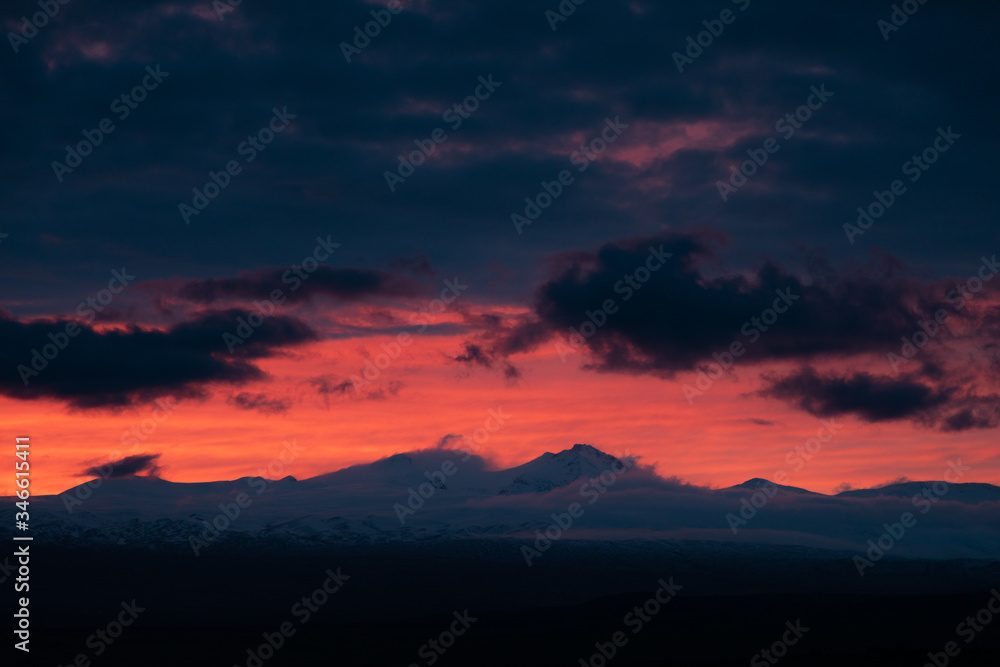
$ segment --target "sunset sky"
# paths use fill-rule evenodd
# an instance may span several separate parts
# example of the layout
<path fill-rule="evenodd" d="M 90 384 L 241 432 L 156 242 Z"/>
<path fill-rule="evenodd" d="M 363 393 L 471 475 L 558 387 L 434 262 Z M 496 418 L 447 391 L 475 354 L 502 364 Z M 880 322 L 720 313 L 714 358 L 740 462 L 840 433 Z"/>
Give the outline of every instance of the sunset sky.
<path fill-rule="evenodd" d="M 439 446 L 469 446 L 500 467 L 581 444 L 638 456 L 662 475 L 718 488 L 785 471 L 789 484 L 823 492 L 908 479 L 940 479 L 956 457 L 973 467 L 962 481 L 1000 484 L 1000 265 L 995 163 L 999 148 L 993 87 L 964 63 L 996 72 L 995 5 L 973 24 L 955 4 L 927 3 L 886 39 L 878 24 L 892 9 L 860 1 L 780 10 L 758 0 L 719 1 L 717 9 L 656 2 L 585 3 L 560 22 L 545 15 L 557 2 L 452 3 L 406 0 L 397 5 L 357 1 L 277 7 L 245 2 L 220 14 L 207 1 L 132 5 L 68 3 L 26 43 L 6 47 L 0 80 L 4 147 L 0 154 L 0 410 L 8 437 L 31 435 L 33 493 L 58 493 L 87 479 L 92 466 L 144 454 L 137 471 L 187 483 L 261 474 L 294 442 L 301 452 L 280 471 L 303 478 L 400 452 Z M 687 63 L 674 58 L 725 9 L 733 20 Z M 796 454 L 825 424 L 836 431 L 808 461 Z M 1 17 L 13 31 L 32 4 Z M 376 35 L 355 43 L 365 24 L 381 18 Z M 874 218 L 858 228 L 859 206 Z"/>

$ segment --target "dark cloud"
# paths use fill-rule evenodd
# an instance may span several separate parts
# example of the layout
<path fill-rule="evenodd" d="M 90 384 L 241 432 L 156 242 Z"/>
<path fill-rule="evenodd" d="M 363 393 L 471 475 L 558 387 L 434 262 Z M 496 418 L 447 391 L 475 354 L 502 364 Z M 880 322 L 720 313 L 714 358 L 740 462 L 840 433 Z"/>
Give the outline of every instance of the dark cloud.
<path fill-rule="evenodd" d="M 391 380 L 373 390 L 368 392 L 363 397 L 368 400 L 387 400 L 390 396 L 394 397 L 398 396 L 404 385 L 401 381 Z"/>
<path fill-rule="evenodd" d="M 330 406 L 330 396 L 338 397 L 349 396 L 348 392 L 354 388 L 354 383 L 349 379 L 340 380 L 334 376 L 327 376 L 312 377 L 306 381 L 323 397 L 327 410 Z"/>
<path fill-rule="evenodd" d="M 192 280 L 183 285 L 179 291 L 180 297 L 199 303 L 206 304 L 228 299 L 266 300 L 275 289 L 280 289 L 284 297 L 293 302 L 308 299 L 318 295 L 324 295 L 339 301 L 357 301 L 378 297 L 413 297 L 422 293 L 419 285 L 410 278 L 377 270 L 336 268 L 321 265 L 311 273 L 301 270 L 282 269 L 243 274 L 234 278 Z"/>
<path fill-rule="evenodd" d="M 886 44 L 874 20 L 889 13 L 860 0 L 824 5 L 754 3 L 681 75 L 669 58 L 719 10 L 704 3 L 610 3 L 582 7 L 553 33 L 537 1 L 467 2 L 460 13 L 440 0 L 409 4 L 351 64 L 337 46 L 370 19 L 371 3 L 353 0 L 310 7 L 308 22 L 297 5 L 243 3 L 221 21 L 203 0 L 122 5 L 94 3 L 59 16 L 9 60 L 0 94 L 21 104 L 0 111 L 10 144 L 0 157 L 8 294 L 17 294 L 19 316 L 34 308 L 66 309 L 99 266 L 141 256 L 145 278 L 230 275 L 252 267 L 285 266 L 308 253 L 315 236 L 337 230 L 339 261 L 368 268 L 420 251 L 439 269 L 488 285 L 485 267 L 502 263 L 514 277 L 490 294 L 497 299 L 519 298 L 537 280 L 539 260 L 567 246 L 593 247 L 612 236 L 637 235 L 663 223 L 730 229 L 740 254 L 789 260 L 791 241 L 827 246 L 839 261 L 859 249 L 883 244 L 910 262 L 956 273 L 993 238 L 986 175 L 999 148 L 991 105 L 982 103 L 983 82 L 1000 58 L 988 45 L 999 8 L 967 0 L 926 7 Z M 964 138 L 852 247 L 840 228 L 877 188 L 884 190 L 910 156 L 924 148 L 943 123 L 953 123 Z M 528 242 L 502 222 L 569 162 L 580 141 L 597 134 L 609 114 L 631 123 L 627 133 L 527 230 Z M 773 123 L 802 104 L 810 86 L 824 84 L 836 95 L 724 206 L 714 184 L 774 132 Z M 437 127 L 444 127 L 449 141 L 392 194 L 382 174 Z M 117 129 L 60 184 L 50 165 L 106 115 Z M 243 170 L 187 227 L 176 209 L 231 159 Z M 284 105 L 299 117 L 250 164 L 235 148 Z M 171 75 L 123 121 L 108 108 L 112 100 L 140 82 L 146 66 L 159 64 Z M 443 122 L 442 112 L 472 93 L 480 75 L 491 75 L 504 84 L 456 131 Z"/>
<path fill-rule="evenodd" d="M 987 396 L 968 397 L 961 399 L 958 410 L 942 418 L 941 429 L 945 431 L 955 432 L 973 429 L 992 429 L 1000 426 L 1000 395 L 995 394 Z"/>
<path fill-rule="evenodd" d="M 474 343 L 466 342 L 464 345 L 464 352 L 453 359 L 461 363 L 468 363 L 482 366 L 488 368 L 492 367 L 493 361 L 489 355 L 484 352 L 483 348 L 479 345 Z"/>
<path fill-rule="evenodd" d="M 506 363 L 504 366 L 503 372 L 505 380 L 508 384 L 515 384 L 522 378 L 522 374 L 520 370 L 512 364 Z"/>
<path fill-rule="evenodd" d="M 143 454 L 124 457 L 125 458 L 99 466 L 94 466 L 86 469 L 78 476 L 97 477 L 114 479 L 136 475 L 143 472 L 150 476 L 157 476 L 161 468 L 157 463 L 161 454 Z"/>
<path fill-rule="evenodd" d="M 465 343 L 465 350 L 455 360 L 487 367 L 512 354 L 528 351 L 551 339 L 583 347 L 591 354 L 588 366 L 594 370 L 657 374 L 667 377 L 713 360 L 715 354 L 727 354 L 733 341 L 741 343 L 746 351 L 739 363 L 856 355 L 898 348 L 899 337 L 912 331 L 918 318 L 944 305 L 944 290 L 936 294 L 930 286 L 909 278 L 897 261 L 880 253 L 842 280 L 808 282 L 766 260 L 754 273 L 722 272 L 715 260 L 715 250 L 722 242 L 717 235 L 702 233 L 664 236 L 605 244 L 595 252 L 568 252 L 556 266 L 554 276 L 537 289 L 532 319 L 500 325 Z M 602 310 L 608 300 L 614 301 L 606 313 Z"/>
<path fill-rule="evenodd" d="M 698 368 L 742 337 L 741 325 L 770 305 L 777 289 L 802 296 L 748 351 L 739 363 L 828 360 L 893 351 L 940 303 L 941 295 L 882 256 L 859 268 L 857 256 L 881 246 L 932 277 L 971 274 L 996 239 L 989 177 L 999 148 L 993 105 L 983 103 L 983 83 L 1000 65 L 1000 51 L 989 49 L 1000 8 L 969 0 L 928 5 L 885 43 L 874 20 L 890 11 L 859 0 L 823 5 L 755 2 L 681 75 L 670 60 L 719 8 L 701 3 L 589 3 L 552 32 L 537 1 L 467 2 L 460 13 L 442 0 L 411 2 L 351 64 L 337 46 L 370 18 L 371 2 L 348 0 L 311 6 L 306 22 L 298 5 L 243 3 L 221 21 L 203 0 L 123 6 L 91 2 L 53 20 L 11 60 L 0 83 L 0 96 L 20 102 L 0 109 L 8 142 L 0 157 L 0 207 L 4 212 L 3 291 L 14 314 L 0 317 L 2 393 L 23 398 L 56 397 L 77 407 L 126 405 L 165 393 L 200 395 L 213 381 L 235 385 L 264 377 L 252 361 L 317 336 L 301 321 L 273 316 L 244 344 L 220 351 L 218 338 L 237 311 L 202 315 L 178 325 L 175 314 L 195 305 L 266 299 L 278 287 L 293 301 L 365 302 L 419 296 L 433 271 L 469 277 L 478 305 L 534 305 L 527 318 L 487 317 L 455 359 L 518 379 L 509 357 L 562 340 L 609 296 L 621 307 L 584 345 L 582 360 L 591 370 L 669 376 Z M 69 312 L 104 281 L 105 268 L 141 260 L 143 281 L 196 277 L 175 293 L 152 297 L 163 329 L 86 330 L 26 388 L 14 369 L 63 322 L 21 324 L 27 317 Z M 900 175 L 900 166 L 950 123 L 963 137 L 862 236 L 849 244 L 841 227 Z M 774 122 L 802 104 L 812 85 L 825 85 L 835 95 L 725 204 L 715 184 L 775 132 Z M 389 193 L 383 174 L 443 122 L 442 112 L 471 93 L 482 75 L 503 83 L 398 189 Z M 988 426 L 997 420 L 986 396 L 957 392 L 954 366 L 926 351 L 921 363 L 933 395 L 953 391 L 938 428 L 961 430 Z M 335 268 L 323 265 L 295 292 L 282 278 L 286 268 L 332 231 L 340 244 Z M 612 286 L 645 259 L 647 244 L 662 243 L 675 257 L 625 304 Z M 576 181 L 518 236 L 508 218 L 564 168 Z M 231 159 L 243 169 L 188 226 L 176 208 Z M 117 128 L 61 183 L 50 166 L 107 115 Z M 586 172 L 576 171 L 568 156 L 616 115 L 630 127 Z M 298 117 L 251 164 L 236 152 L 238 145 L 283 106 Z M 118 119 L 108 105 L 158 63 L 170 75 L 128 119 Z M 116 324 L 143 321 L 117 302 L 100 316 Z M 705 231 L 620 243 L 667 227 Z M 348 393 L 341 379 L 316 386 L 324 399 Z M 994 343 L 984 368 L 1000 378 L 1000 356 Z M 1000 315 L 996 310 L 979 335 L 998 337 Z M 364 335 L 344 322 L 335 336 Z M 544 259 L 560 253 L 561 263 L 547 273 Z M 458 327 L 445 322 L 428 331 L 453 334 Z M 373 399 L 393 394 L 388 386 L 367 391 Z M 729 246 L 709 230 L 727 230 Z"/>
<path fill-rule="evenodd" d="M 875 377 L 867 373 L 856 373 L 848 377 L 822 376 L 811 368 L 806 368 L 797 373 L 781 378 L 771 378 L 766 381 L 767 386 L 758 393 L 763 396 L 777 398 L 793 403 L 810 414 L 823 417 L 852 413 L 869 422 L 887 421 L 923 415 L 936 410 L 949 401 L 950 392 L 940 392 L 913 380 L 884 377 Z"/>
<path fill-rule="evenodd" d="M 264 317 L 260 326 L 253 327 L 249 318 L 252 313 L 257 315 L 256 311 L 233 308 L 221 311 L 212 311 L 198 315 L 193 320 L 176 325 L 170 329 L 170 334 L 175 337 L 182 346 L 216 353 L 219 343 L 223 343 L 226 354 L 237 357 L 256 358 L 274 356 L 282 347 L 320 340 L 320 335 L 306 323 L 296 317 L 274 314 Z M 242 343 L 233 343 L 231 352 L 222 337 L 223 333 L 237 335 L 244 339 Z M 241 328 L 241 321 L 247 323 L 248 328 Z M 249 329 L 251 335 L 245 336 Z"/>
<path fill-rule="evenodd" d="M 315 388 L 316 392 L 323 397 L 326 408 L 330 409 L 330 397 L 337 399 L 364 400 L 384 400 L 398 395 L 404 385 L 401 381 L 391 380 L 379 386 L 373 386 L 372 382 L 362 377 L 363 371 L 349 378 L 343 379 L 333 375 L 328 375 L 309 378 L 306 382 Z"/>
<path fill-rule="evenodd" d="M 294 318 L 275 315 L 264 319 L 245 341 L 230 351 L 222 335 L 236 333 L 239 319 L 250 315 L 247 311 L 234 309 L 205 313 L 163 331 L 144 329 L 134 325 L 122 330 L 98 331 L 88 326 L 67 320 L 23 322 L 0 315 L 0 336 L 5 343 L 0 349 L 0 367 L 7 369 L 0 377 L 0 393 L 21 400 L 56 399 L 78 408 L 118 408 L 146 402 L 167 394 L 182 397 L 203 396 L 207 385 L 214 383 L 237 385 L 266 378 L 266 374 L 248 360 L 273 356 L 287 347 L 318 339 L 317 335 L 308 325 Z M 73 338 L 66 335 L 67 325 L 78 332 Z"/>
<path fill-rule="evenodd" d="M 935 427 L 943 431 L 961 431 L 980 428 L 996 428 L 1000 423 L 1000 396 L 975 396 L 968 390 L 962 392 L 954 387 L 933 387 L 910 377 L 877 377 L 863 371 L 844 376 L 833 374 L 821 374 L 807 366 L 793 374 L 782 377 L 764 375 L 765 387 L 757 393 L 761 396 L 781 399 L 815 416 L 824 417 L 852 414 L 867 422 L 909 420 L 921 425 Z"/>
<path fill-rule="evenodd" d="M 460 434 L 447 434 L 438 439 L 436 444 L 436 448 L 449 450 L 458 449 L 462 449 L 465 443 L 464 437 Z"/>
<path fill-rule="evenodd" d="M 227 399 L 228 403 L 240 409 L 247 410 L 256 410 L 264 414 L 275 414 L 285 412 L 291 407 L 291 401 L 284 399 L 272 399 L 261 393 L 241 392 L 232 396 Z"/>

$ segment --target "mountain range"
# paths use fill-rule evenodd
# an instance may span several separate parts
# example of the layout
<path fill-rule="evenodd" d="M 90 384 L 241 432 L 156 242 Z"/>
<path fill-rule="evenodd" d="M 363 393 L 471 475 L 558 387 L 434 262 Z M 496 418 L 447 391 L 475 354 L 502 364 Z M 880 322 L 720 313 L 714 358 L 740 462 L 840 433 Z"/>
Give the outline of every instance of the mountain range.
<path fill-rule="evenodd" d="M 58 495 L 33 499 L 33 529 L 51 541 L 105 545 L 145 544 L 152 548 L 207 548 L 222 544 L 265 543 L 344 544 L 475 538 L 536 538 L 577 505 L 571 526 L 558 532 L 573 539 L 694 539 L 714 542 L 763 543 L 860 552 L 908 511 L 917 522 L 894 546 L 893 555 L 929 558 L 994 558 L 1000 556 L 1000 487 L 988 484 L 911 481 L 826 495 L 757 478 L 732 487 L 713 490 L 663 478 L 631 456 L 617 457 L 581 443 L 559 453 L 547 453 L 519 466 L 494 471 L 483 458 L 447 448 L 405 453 L 306 479 L 249 477 L 217 482 L 179 483 L 147 475 L 91 480 Z"/>

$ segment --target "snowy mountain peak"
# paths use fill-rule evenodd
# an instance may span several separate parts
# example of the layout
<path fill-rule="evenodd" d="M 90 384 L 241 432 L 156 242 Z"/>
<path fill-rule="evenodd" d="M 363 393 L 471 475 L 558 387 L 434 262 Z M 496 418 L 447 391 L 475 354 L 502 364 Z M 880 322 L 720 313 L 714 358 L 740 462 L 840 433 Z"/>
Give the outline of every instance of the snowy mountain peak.
<path fill-rule="evenodd" d="M 513 481 L 499 491 L 499 495 L 511 495 L 523 493 L 544 492 L 570 484 L 577 480 L 593 478 L 621 463 L 617 458 L 589 445 L 577 444 L 570 449 L 561 451 L 555 454 L 547 453 L 519 467 L 506 471 L 515 475 Z"/>
<path fill-rule="evenodd" d="M 864 531 L 878 528 L 882 517 L 913 510 L 912 497 L 938 499 L 936 518 L 895 553 L 942 554 L 950 558 L 997 558 L 1000 551 L 1000 487 L 982 483 L 908 482 L 828 496 L 755 478 L 728 489 L 711 489 L 660 478 L 650 469 L 630 471 L 622 483 L 602 481 L 603 492 L 590 480 L 621 474 L 632 463 L 583 444 L 555 453 L 547 453 L 515 468 L 495 469 L 483 458 L 441 448 L 416 450 L 299 481 L 290 476 L 278 480 L 250 477 L 222 481 L 182 483 L 144 476 L 94 480 L 56 496 L 35 496 L 32 506 L 32 520 L 50 544 L 132 545 L 139 548 L 190 547 L 192 536 L 201 535 L 221 515 L 231 522 L 217 540 L 241 548 L 252 542 L 280 545 L 363 544 L 386 541 L 532 535 L 572 501 L 586 497 L 585 488 L 606 498 L 587 513 L 586 527 L 573 528 L 574 539 L 644 539 L 654 534 L 666 539 L 734 539 L 725 517 L 761 493 L 777 497 L 766 518 L 738 531 L 746 549 L 755 541 L 855 550 Z M 232 519 L 234 502 L 239 504 L 239 518 Z M 0 525 L 0 538 L 12 531 Z"/>
<path fill-rule="evenodd" d="M 763 478 L 751 478 L 743 483 L 723 489 L 723 491 L 732 490 L 744 490 L 748 489 L 755 490 L 765 487 L 774 487 L 781 490 L 805 494 L 814 494 L 816 493 L 802 488 L 791 486 L 780 485 Z"/>

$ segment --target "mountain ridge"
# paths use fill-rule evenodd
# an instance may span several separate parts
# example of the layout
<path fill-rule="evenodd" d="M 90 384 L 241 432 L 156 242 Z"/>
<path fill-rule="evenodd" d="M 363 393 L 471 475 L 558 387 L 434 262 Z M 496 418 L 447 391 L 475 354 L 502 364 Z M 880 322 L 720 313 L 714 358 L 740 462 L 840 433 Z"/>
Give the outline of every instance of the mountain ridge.
<path fill-rule="evenodd" d="M 548 539 L 547 534 L 585 540 L 697 540 L 748 548 L 756 543 L 862 552 L 908 512 L 917 522 L 891 541 L 892 557 L 1000 559 L 1000 486 L 972 483 L 918 482 L 826 495 L 754 478 L 734 487 L 712 489 L 663 478 L 631 456 L 616 457 L 584 444 L 556 453 L 547 452 L 517 467 L 493 470 L 484 458 L 449 449 L 418 450 L 304 479 L 287 476 L 277 480 L 251 476 L 224 481 L 185 483 L 144 476 L 92 480 L 56 496 L 36 496 L 31 500 L 34 533 L 53 544 L 188 550 L 196 554 L 225 543 L 230 548 L 306 548 L 338 545 L 480 539 L 501 540 Z M 0 539 L 12 531 L 0 525 Z"/>
<path fill-rule="evenodd" d="M 96 477 L 55 495 L 62 495 L 95 486 L 94 482 L 116 486 L 129 484 L 131 480 L 151 480 L 193 490 L 211 489 L 215 486 L 245 483 L 249 480 L 263 480 L 269 486 L 278 482 L 328 486 L 332 482 L 353 484 L 378 480 L 418 481 L 412 475 L 423 476 L 431 468 L 440 469 L 441 462 L 458 458 L 470 458 L 476 462 L 471 465 L 462 464 L 463 472 L 469 472 L 481 482 L 499 480 L 513 475 L 511 481 L 497 490 L 500 495 L 523 493 L 542 493 L 560 488 L 579 480 L 597 476 L 624 461 L 638 461 L 626 454 L 622 459 L 587 444 L 576 444 L 571 448 L 554 453 L 546 452 L 524 463 L 508 468 L 488 469 L 484 460 L 460 450 L 441 448 L 424 449 L 398 453 L 367 463 L 360 463 L 333 471 L 299 479 L 289 475 L 277 480 L 256 476 L 245 476 L 230 480 L 216 480 L 204 482 L 177 482 L 153 475 L 132 475 L 109 478 Z M 911 497 L 937 485 L 961 491 L 951 496 L 963 496 L 963 500 L 985 502 L 1000 501 L 1000 486 L 979 482 L 946 482 L 942 480 L 909 481 L 875 487 L 842 491 L 834 494 L 826 494 L 801 487 L 778 484 L 765 478 L 755 477 L 735 485 L 720 488 L 702 487 L 717 492 L 754 491 L 764 487 L 774 487 L 782 491 L 829 497 L 857 498 L 894 497 Z M 422 463 L 428 470 L 418 470 L 417 462 Z"/>

